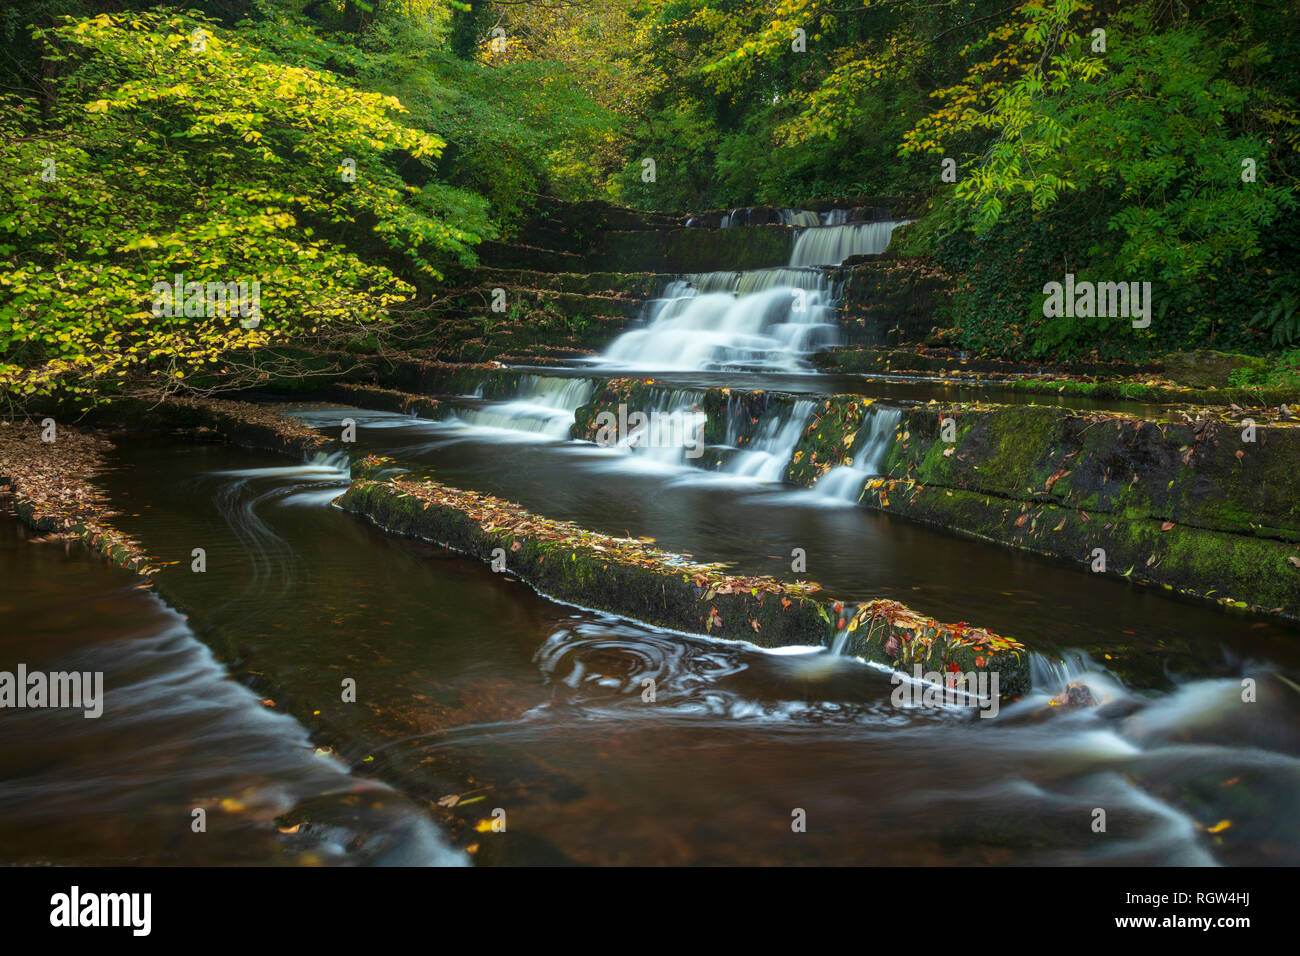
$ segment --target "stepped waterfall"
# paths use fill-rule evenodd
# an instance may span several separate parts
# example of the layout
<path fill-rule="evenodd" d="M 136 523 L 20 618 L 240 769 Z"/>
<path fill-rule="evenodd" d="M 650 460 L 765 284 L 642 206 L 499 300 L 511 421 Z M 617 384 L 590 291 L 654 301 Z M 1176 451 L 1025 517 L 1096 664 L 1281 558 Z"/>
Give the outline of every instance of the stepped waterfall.
<path fill-rule="evenodd" d="M 793 371 L 804 370 L 809 353 L 839 343 L 835 321 L 833 268 L 852 256 L 884 253 L 894 231 L 904 220 L 813 226 L 798 231 L 787 267 L 735 272 L 694 273 L 671 281 L 660 298 L 648 303 L 640 326 L 621 335 L 596 362 L 599 367 L 653 371 L 715 371 L 724 370 Z"/>

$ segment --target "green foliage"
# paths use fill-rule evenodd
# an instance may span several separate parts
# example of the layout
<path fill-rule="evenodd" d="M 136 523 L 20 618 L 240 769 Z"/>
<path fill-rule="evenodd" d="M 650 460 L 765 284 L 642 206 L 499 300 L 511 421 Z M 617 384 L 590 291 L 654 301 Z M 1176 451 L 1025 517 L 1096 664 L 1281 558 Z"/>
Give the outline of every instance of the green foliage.
<path fill-rule="evenodd" d="M 1239 36 L 1224 37 L 1197 23 L 1184 22 L 1156 29 L 1153 4 L 1141 4 L 1110 19 L 1105 54 L 1088 54 L 1088 41 L 1073 34 L 1056 35 L 1056 43 L 1067 48 L 998 93 L 992 110 L 953 125 L 956 131 L 977 127 L 993 129 L 998 136 L 957 185 L 955 196 L 975 209 L 977 229 L 986 230 L 996 223 L 1008 197 L 1028 195 L 1035 210 L 1049 209 L 1068 191 L 1099 190 L 1109 195 L 1108 226 L 1123 237 L 1112 267 L 1153 281 L 1186 282 L 1214 272 L 1233 260 L 1259 254 L 1262 231 L 1295 202 L 1291 188 L 1262 180 L 1243 182 L 1243 160 L 1261 161 L 1270 152 L 1264 135 L 1239 129 L 1230 121 L 1250 104 L 1251 94 L 1227 69 Z M 1081 3 L 1058 0 L 1051 19 L 1030 28 L 1063 32 Z M 1237 55 L 1243 69 L 1250 70 L 1269 59 L 1265 44 L 1257 44 Z"/>
<path fill-rule="evenodd" d="M 48 121 L 30 98 L 9 101 L 0 130 L 0 161 L 11 176 L 0 198 L 0 287 L 0 384 L 20 396 L 64 391 L 84 395 L 140 378 L 166 387 L 233 349 L 252 349 L 294 335 L 314 333 L 333 322 L 379 320 L 413 293 L 412 286 L 373 258 L 388 256 L 430 282 L 447 258 L 468 259 L 477 235 L 442 217 L 464 201 L 439 184 L 410 185 L 396 172 L 397 159 L 421 165 L 438 157 L 443 140 L 403 123 L 404 107 L 393 97 L 359 91 L 323 69 L 286 65 L 237 35 L 195 16 L 148 13 L 70 20 L 37 36 L 50 44 L 49 59 L 65 68 Z M 262 324 L 246 329 L 231 315 L 159 316 L 152 286 L 179 273 L 194 282 L 260 282 Z M 344 180 L 345 161 L 355 162 L 355 182 Z"/>
<path fill-rule="evenodd" d="M 1252 322 L 1259 328 L 1269 332 L 1272 345 L 1290 345 L 1300 340 L 1300 300 L 1294 292 L 1287 291 L 1276 301 L 1267 302 L 1252 317 Z"/>
<path fill-rule="evenodd" d="M 0 65 L 0 154 L 9 181 L 0 201 L 0 385 L 18 395 L 176 384 L 231 354 L 289 338 L 305 346 L 337 324 L 382 320 L 433 288 L 448 266 L 473 264 L 478 240 L 514 234 L 541 197 L 612 198 L 647 209 L 683 210 L 892 196 L 929 198 L 928 213 L 897 237 L 896 253 L 933 257 L 958 283 L 947 320 L 964 348 L 1025 358 L 1143 358 L 1164 350 L 1206 347 L 1257 354 L 1300 344 L 1300 227 L 1294 214 L 1300 170 L 1300 41 L 1296 3 L 1039 0 L 914 4 L 879 0 L 612 0 L 597 7 L 429 0 L 213 0 L 209 19 L 170 12 L 99 12 L 153 6 L 144 0 L 30 0 L 29 13 L 0 15 L 8 56 Z M 1084 281 L 1151 281 L 1157 305 L 1151 328 L 1136 331 L 1126 319 L 1044 318 L 1042 288 L 1071 272 Z M 152 284 L 180 272 L 193 281 L 260 281 L 263 322 L 257 329 L 212 316 L 160 318 L 150 311 Z M 957 163 L 956 183 L 939 178 L 944 160 Z M 655 160 L 655 182 L 642 181 L 643 159 Z M 505 27 L 505 45 L 488 43 L 494 25 Z M 356 164 L 355 182 L 343 179 L 344 159 Z M 40 178 L 50 160 L 58 178 Z"/>
<path fill-rule="evenodd" d="M 1245 367 L 1235 369 L 1230 373 L 1229 382 L 1234 387 L 1300 388 L 1300 350 L 1291 350 L 1280 355 L 1265 369 Z"/>
<path fill-rule="evenodd" d="M 528 59 L 498 64 L 475 58 L 457 58 L 449 52 L 439 35 L 415 20 L 397 17 L 374 24 L 362 38 L 356 77 L 363 86 L 395 94 L 410 111 L 413 124 L 435 133 L 449 144 L 438 173 L 455 184 L 487 199 L 495 227 L 509 232 L 539 194 L 544 194 L 558 180 L 561 193 L 575 197 L 573 155 L 595 149 L 613 127 L 613 119 L 579 86 L 573 84 L 563 64 Z M 596 188 L 587 174 L 585 184 L 588 194 Z"/>

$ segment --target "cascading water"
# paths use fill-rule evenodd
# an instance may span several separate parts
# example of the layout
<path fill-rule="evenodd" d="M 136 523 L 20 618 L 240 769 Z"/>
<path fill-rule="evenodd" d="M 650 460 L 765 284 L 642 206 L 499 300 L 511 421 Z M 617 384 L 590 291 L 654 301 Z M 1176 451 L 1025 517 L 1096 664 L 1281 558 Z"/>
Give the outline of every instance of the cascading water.
<path fill-rule="evenodd" d="M 742 273 L 710 273 L 670 283 L 663 297 L 649 304 L 647 325 L 622 334 L 601 358 L 605 365 L 653 370 L 709 370 L 749 368 L 790 371 L 798 368 L 800 356 L 837 341 L 830 302 L 832 288 L 828 278 L 818 270 L 776 269 Z"/>
<path fill-rule="evenodd" d="M 807 213 L 811 225 L 799 232 L 788 267 L 738 272 L 718 272 L 690 275 L 669 283 L 662 297 L 647 304 L 642 325 L 619 336 L 597 362 L 618 368 L 654 371 L 706 371 L 736 369 L 795 371 L 802 369 L 805 356 L 840 341 L 834 313 L 835 289 L 827 266 L 835 266 L 851 255 L 884 253 L 894 228 L 904 223 L 892 221 L 823 225 L 811 222 L 836 221 L 836 210 L 820 215 Z"/>
<path fill-rule="evenodd" d="M 656 465 L 670 467 L 686 464 L 704 453 L 703 437 L 707 416 L 700 406 L 704 395 L 699 391 L 676 389 L 661 393 L 653 407 L 644 411 L 644 420 L 624 427 L 621 421 L 615 447 Z"/>
<path fill-rule="evenodd" d="M 731 460 L 726 470 L 729 474 L 769 482 L 780 482 L 816 403 L 806 399 L 795 403 L 788 411 L 766 417 L 758 434 L 748 449 Z"/>
<path fill-rule="evenodd" d="M 856 502 L 868 477 L 878 474 L 885 454 L 893 440 L 896 429 L 901 417 L 901 409 L 871 405 L 867 410 L 867 419 L 857 439 L 858 450 L 851 465 L 833 468 L 821 477 L 812 489 L 813 495 L 830 500 Z"/>
<path fill-rule="evenodd" d="M 597 422 L 597 444 L 649 466 L 674 467 L 690 464 L 704 453 L 703 437 L 707 416 L 701 407 L 705 395 L 696 389 L 657 389 L 650 406 L 608 412 L 615 417 L 611 423 Z M 527 375 L 521 377 L 516 397 L 454 412 L 445 419 L 445 424 L 502 433 L 511 438 L 569 440 L 577 409 L 591 399 L 597 386 L 588 379 Z M 491 441 L 498 436 L 484 435 Z"/>
<path fill-rule="evenodd" d="M 882 253 L 887 249 L 894 229 L 906 221 L 877 221 L 871 222 L 838 225 L 806 230 L 799 234 L 790 261 L 790 266 L 838 265 L 851 256 Z"/>
<path fill-rule="evenodd" d="M 561 440 L 569 438 L 576 409 L 589 400 L 595 389 L 594 382 L 579 378 L 563 378 L 526 375 L 521 378 L 517 396 L 511 401 L 495 403 L 482 408 L 459 410 L 446 421 L 481 428 L 492 428 Z"/>

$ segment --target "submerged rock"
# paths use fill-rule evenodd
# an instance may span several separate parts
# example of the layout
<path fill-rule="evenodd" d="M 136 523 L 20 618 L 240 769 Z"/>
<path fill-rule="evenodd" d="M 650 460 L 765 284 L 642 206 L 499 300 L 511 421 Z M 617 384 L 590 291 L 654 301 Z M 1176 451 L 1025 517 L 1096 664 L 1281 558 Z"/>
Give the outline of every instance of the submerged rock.
<path fill-rule="evenodd" d="M 1050 706 L 1067 708 L 1071 709 L 1081 707 L 1096 707 L 1098 703 L 1089 688 L 1080 682 L 1071 682 L 1067 687 L 1049 701 Z"/>

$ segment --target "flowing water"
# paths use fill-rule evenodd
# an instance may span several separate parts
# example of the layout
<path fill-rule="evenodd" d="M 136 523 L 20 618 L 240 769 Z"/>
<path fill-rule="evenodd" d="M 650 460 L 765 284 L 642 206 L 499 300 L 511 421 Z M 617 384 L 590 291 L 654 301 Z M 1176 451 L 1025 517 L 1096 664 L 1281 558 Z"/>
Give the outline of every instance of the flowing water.
<path fill-rule="evenodd" d="M 790 312 L 796 289 L 815 310 L 832 301 L 824 269 L 693 275 L 655 306 L 652 322 L 580 373 L 525 376 L 513 398 L 453 397 L 442 421 L 321 403 L 290 411 L 333 438 L 347 417 L 357 425 L 354 453 L 378 453 L 430 469 L 446 483 L 508 498 L 542 514 L 785 579 L 813 579 L 848 604 L 890 596 L 947 621 L 970 621 L 1021 639 L 1032 651 L 1033 690 L 996 711 L 917 704 L 887 672 L 823 647 L 778 650 L 674 634 L 550 600 L 513 578 L 426 541 L 395 538 L 331 504 L 349 480 L 344 456 L 302 462 L 226 447 L 123 436 L 102 483 L 126 530 L 156 557 L 155 589 L 66 543 L 39 539 L 0 520 L 0 669 L 102 670 L 106 689 L 101 719 L 48 710 L 0 713 L 0 863 L 543 864 L 1295 864 L 1300 862 L 1300 632 L 1286 624 L 1244 617 L 850 506 L 893 442 L 900 406 L 877 400 L 851 446 L 853 463 L 800 490 L 780 481 L 826 385 L 801 366 L 826 314 Z M 750 422 L 734 399 L 721 443 L 694 456 L 647 425 L 604 445 L 569 438 L 575 412 L 621 363 L 681 369 L 653 392 L 657 420 L 670 436 L 691 434 L 710 375 L 751 388 L 809 382 Z M 846 224 L 824 214 L 800 234 L 792 263 L 884 248 L 886 224 Z M 1067 687 L 1086 688 L 1097 706 L 1070 707 Z M 1107 811 L 1107 833 L 1094 832 L 1095 809 Z"/>
<path fill-rule="evenodd" d="M 318 751 L 299 722 L 260 703 L 259 696 L 233 680 L 182 615 L 139 586 L 137 575 L 110 568 L 59 541 L 35 540 L 6 514 L 0 524 L 0 670 L 103 672 L 105 695 L 102 716 L 87 719 L 80 710 L 6 710 L 0 720 L 0 860 L 9 864 L 230 864 L 234 863 L 460 865 L 470 858 L 452 847 L 419 805 L 383 783 L 353 775 L 338 755 Z M 228 554 L 250 559 L 241 584 L 256 601 L 273 592 L 284 597 L 275 580 L 294 553 L 287 543 L 258 531 L 251 540 L 268 542 L 268 550 L 245 552 L 250 522 L 223 522 Z M 272 466 L 270 481 L 281 487 L 303 470 Z M 225 482 L 218 489 L 234 501 L 239 484 Z M 204 832 L 195 831 L 196 809 L 204 814 Z"/>
<path fill-rule="evenodd" d="M 882 221 L 812 228 L 802 231 L 797 238 L 790 262 L 791 266 L 838 265 L 850 257 L 858 255 L 874 255 L 882 253 L 887 249 L 893 230 L 908 221 Z"/>
<path fill-rule="evenodd" d="M 1180 677 L 1163 690 L 1136 690 L 1082 654 L 1039 665 L 1034 693 L 989 721 L 962 710 L 894 706 L 887 674 L 826 652 L 774 653 L 739 644 L 671 635 L 547 601 L 521 584 L 431 545 L 392 538 L 322 501 L 343 482 L 323 469 L 286 469 L 283 460 L 226 448 L 125 441 L 107 483 L 116 501 L 136 509 L 121 522 L 162 559 L 183 559 L 157 575 L 159 589 L 186 621 L 123 575 L 56 544 L 5 547 L 6 579 L 24 582 L 6 595 L 7 650 L 36 662 L 108 669 L 102 749 L 79 747 L 80 723 L 33 749 L 30 729 L 4 723 L 5 798 L 6 857 L 55 861 L 294 860 L 295 841 L 310 839 L 322 863 L 398 846 L 427 862 L 455 861 L 445 842 L 463 845 L 479 863 L 1295 863 L 1300 842 L 1293 801 L 1300 778 L 1295 717 L 1299 697 L 1275 664 L 1210 640 L 1199 676 Z M 1070 713 L 1047 707 L 1047 698 L 1070 679 L 1087 681 L 1103 706 Z M 323 760 L 282 709 L 334 744 L 339 756 Z M 190 808 L 211 806 L 205 843 L 188 833 Z M 287 835 L 273 821 L 303 803 L 309 824 Z M 212 644 L 254 695 L 226 677 L 194 638 Z M 498 808 L 508 815 L 507 834 L 474 832 Z M 1238 702 L 1243 673 L 1259 681 L 1259 703 Z M 1104 840 L 1088 826 L 1098 805 L 1111 814 Z M 189 554 L 205 547 L 207 572 L 191 572 Z M 356 704 L 339 699 L 344 678 L 356 680 Z M 154 676 L 132 673 L 135 653 L 148 660 Z M 790 831 L 796 809 L 811 821 L 805 834 Z M 434 811 L 434 800 L 461 795 L 458 807 Z M 656 680 L 656 701 L 643 700 L 643 679 Z M 430 808 L 427 819 L 410 819 L 412 805 Z"/>
<path fill-rule="evenodd" d="M 881 473 L 881 465 L 894 437 L 895 430 L 901 419 L 900 409 L 874 405 L 869 407 L 867 420 L 853 445 L 853 462 L 849 465 L 835 467 L 818 479 L 813 488 L 813 494 L 818 497 L 852 504 L 857 502 L 867 478 Z"/>
<path fill-rule="evenodd" d="M 831 507 L 817 489 L 793 489 L 769 479 L 744 462 L 763 461 L 770 469 L 789 410 L 764 420 L 763 431 L 777 438 L 748 456 L 738 449 L 730 458 L 710 452 L 695 460 L 658 461 L 623 446 L 605 447 L 569 440 L 520 440 L 502 431 L 353 408 L 325 406 L 288 410 L 330 437 L 338 437 L 343 417 L 356 421 L 357 452 L 380 454 L 431 469 L 440 481 L 517 501 L 532 511 L 610 534 L 653 537 L 661 547 L 707 560 L 733 562 L 746 572 L 815 580 L 836 597 L 855 602 L 883 596 L 894 597 L 943 620 L 975 622 L 1055 653 L 1086 647 L 1145 687 L 1163 687 L 1192 674 L 1231 674 L 1244 658 L 1300 663 L 1296 629 L 1276 622 L 1251 620 L 1110 578 L 1098 578 L 1077 565 L 1034 558 L 860 508 Z M 874 405 L 863 429 L 869 438 L 874 422 L 891 420 L 893 409 Z M 807 572 L 792 572 L 791 550 L 797 546 L 806 553 Z M 797 403 L 792 417 L 805 414 Z"/>
<path fill-rule="evenodd" d="M 572 424 L 574 410 L 589 399 L 594 389 L 594 384 L 587 380 L 534 376 L 524 376 L 521 380 L 518 396 L 511 401 L 461 411 L 457 420 L 476 428 L 494 428 L 513 433 L 524 433 L 530 436 L 549 438 L 567 438 Z"/>
<path fill-rule="evenodd" d="M 884 253 L 893 230 L 902 220 L 809 227 L 798 233 L 788 268 L 695 274 L 670 282 L 660 298 L 649 303 L 640 326 L 625 333 L 612 343 L 598 363 L 602 367 L 652 371 L 727 370 L 793 371 L 805 368 L 808 355 L 838 343 L 832 280 L 824 266 L 836 266 L 852 255 Z"/>

